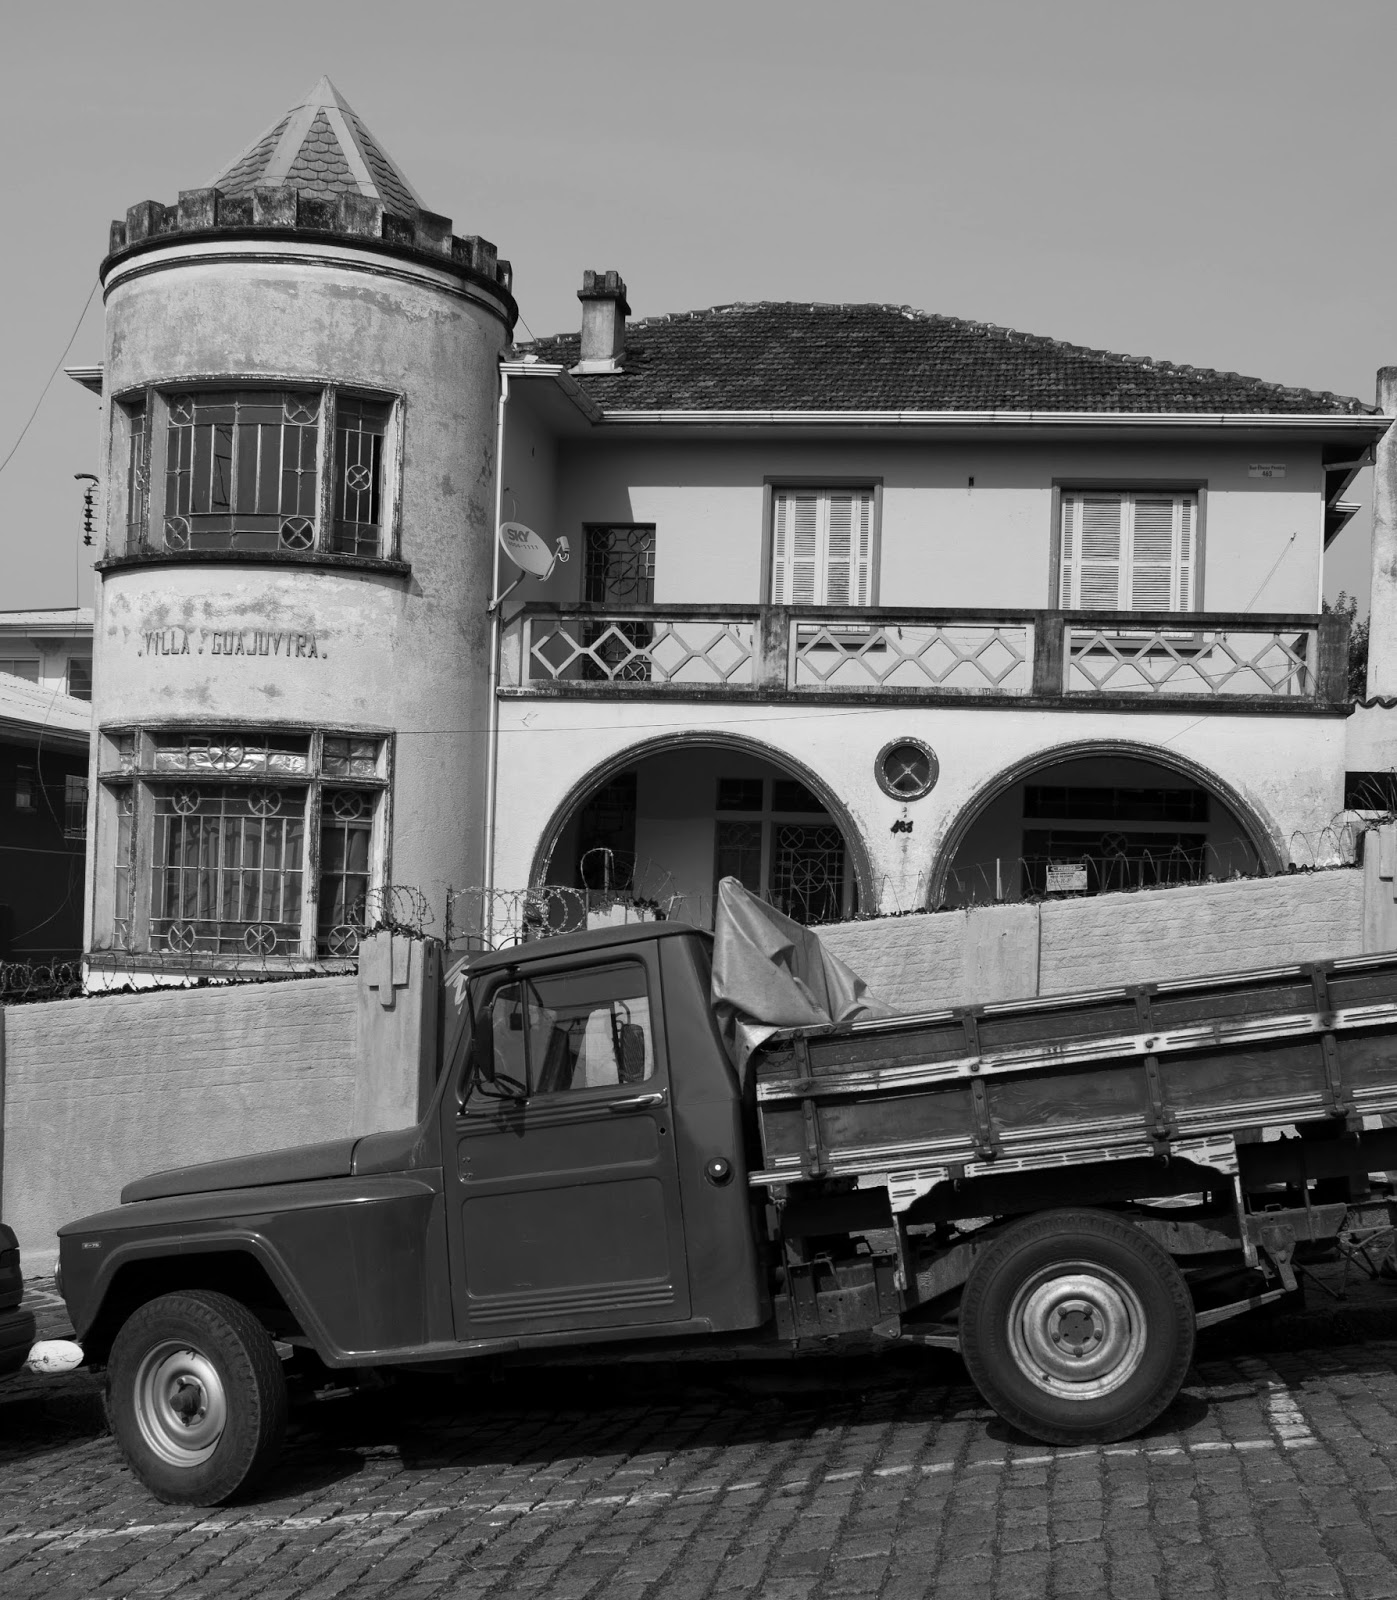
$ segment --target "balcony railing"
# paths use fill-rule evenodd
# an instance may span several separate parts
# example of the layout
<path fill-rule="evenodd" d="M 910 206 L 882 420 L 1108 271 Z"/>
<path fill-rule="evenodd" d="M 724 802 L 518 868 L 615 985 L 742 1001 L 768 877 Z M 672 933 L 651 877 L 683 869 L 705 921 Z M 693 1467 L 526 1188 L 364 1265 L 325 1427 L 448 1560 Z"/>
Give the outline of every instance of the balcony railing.
<path fill-rule="evenodd" d="M 610 607 L 530 604 L 505 629 L 501 683 L 505 690 L 693 695 L 837 694 L 1012 699 L 1234 700 L 1341 704 L 1347 697 L 1348 618 L 1345 614 L 1135 613 L 805 607 L 679 606 Z"/>

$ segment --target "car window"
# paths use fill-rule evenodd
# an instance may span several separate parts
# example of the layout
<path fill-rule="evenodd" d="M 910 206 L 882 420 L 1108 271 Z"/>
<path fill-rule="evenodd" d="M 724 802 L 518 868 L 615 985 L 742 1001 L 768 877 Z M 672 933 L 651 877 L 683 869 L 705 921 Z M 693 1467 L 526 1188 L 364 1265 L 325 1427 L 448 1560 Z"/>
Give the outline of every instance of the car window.
<path fill-rule="evenodd" d="M 637 962 L 623 962 L 540 978 L 531 984 L 534 1002 L 530 1012 L 529 1038 L 533 1093 L 543 1094 L 626 1085 L 645 1081 L 655 1073 L 655 1060 L 652 1026 L 643 965 Z"/>

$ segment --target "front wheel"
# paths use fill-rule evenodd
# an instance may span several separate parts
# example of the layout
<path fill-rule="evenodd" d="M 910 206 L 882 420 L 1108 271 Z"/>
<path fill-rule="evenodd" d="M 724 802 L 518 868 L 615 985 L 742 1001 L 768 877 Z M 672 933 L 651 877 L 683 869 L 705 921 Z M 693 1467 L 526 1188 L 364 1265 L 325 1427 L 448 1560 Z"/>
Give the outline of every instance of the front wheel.
<path fill-rule="evenodd" d="M 107 1369 L 106 1400 L 108 1419 L 121 1451 L 142 1482 L 163 1502 L 220 1505 L 254 1484 L 276 1460 L 285 1434 L 287 1403 L 285 1382 L 273 1342 L 257 1319 L 238 1301 L 211 1291 L 195 1290 L 166 1294 L 139 1307 L 116 1335 Z"/>
<path fill-rule="evenodd" d="M 1060 1445 L 1107 1443 L 1135 1434 L 1160 1414 L 1178 1393 L 1193 1357 L 1195 1322 L 1190 1293 L 1171 1257 L 1127 1221 L 1106 1211 L 1082 1210 L 1037 1214 L 1010 1227 L 981 1255 L 968 1279 L 960 1310 L 962 1354 L 971 1376 L 984 1398 L 1005 1420 L 1037 1440 Z"/>

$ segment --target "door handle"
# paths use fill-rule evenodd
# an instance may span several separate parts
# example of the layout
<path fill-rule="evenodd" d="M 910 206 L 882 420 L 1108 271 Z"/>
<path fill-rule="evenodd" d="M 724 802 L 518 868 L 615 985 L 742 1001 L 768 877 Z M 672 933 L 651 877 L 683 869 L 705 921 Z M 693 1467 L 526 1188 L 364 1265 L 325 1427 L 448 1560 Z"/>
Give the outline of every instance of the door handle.
<path fill-rule="evenodd" d="M 609 1102 L 608 1108 L 612 1113 L 623 1113 L 663 1105 L 666 1097 L 665 1092 L 661 1091 L 645 1093 Z"/>

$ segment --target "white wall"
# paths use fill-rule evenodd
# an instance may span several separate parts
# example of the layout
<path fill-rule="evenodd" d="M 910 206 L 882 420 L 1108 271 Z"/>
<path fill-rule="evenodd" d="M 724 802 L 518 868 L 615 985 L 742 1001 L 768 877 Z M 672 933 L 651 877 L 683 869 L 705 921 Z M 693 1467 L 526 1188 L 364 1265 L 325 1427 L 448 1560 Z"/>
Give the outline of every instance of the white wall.
<path fill-rule="evenodd" d="M 815 701 L 780 707 L 751 702 L 609 701 L 599 697 L 570 700 L 514 697 L 501 702 L 500 804 L 496 880 L 501 888 L 523 888 L 550 819 L 577 780 L 611 758 L 666 742 L 740 737 L 759 747 L 754 753 L 805 767 L 845 804 L 872 863 L 879 908 L 906 911 L 923 903 L 934 862 L 950 828 L 995 776 L 1020 761 L 1057 752 L 1068 756 L 1086 740 L 1138 742 L 1142 754 L 1185 758 L 1232 787 L 1258 816 L 1283 860 L 1296 830 L 1316 838 L 1343 805 L 1344 721 L 1333 716 L 1237 715 L 1210 704 L 1188 713 L 1127 714 L 1078 710 L 1047 711 L 953 707 L 822 705 Z M 908 735 L 925 739 L 940 757 L 941 777 L 929 796 L 910 804 L 890 799 L 877 787 L 873 764 L 883 744 Z M 891 831 L 897 821 L 912 823 L 911 831 Z"/>
<path fill-rule="evenodd" d="M 765 476 L 879 476 L 884 481 L 880 599 L 884 605 L 1035 608 L 1056 604 L 1050 560 L 1053 480 L 1174 481 L 1205 484 L 1205 609 L 1317 611 L 1322 560 L 1322 477 L 1317 446 L 1171 445 L 1104 446 L 1078 442 L 808 443 L 647 442 L 588 438 L 559 443 L 553 527 L 576 541 L 586 521 L 654 522 L 657 527 L 656 602 L 756 604 L 762 589 L 763 481 Z M 559 571 L 550 585 L 529 590 L 531 598 L 577 598 L 581 569 Z M 1250 478 L 1248 468 L 1259 454 L 1287 465 L 1285 478 Z"/>

